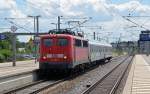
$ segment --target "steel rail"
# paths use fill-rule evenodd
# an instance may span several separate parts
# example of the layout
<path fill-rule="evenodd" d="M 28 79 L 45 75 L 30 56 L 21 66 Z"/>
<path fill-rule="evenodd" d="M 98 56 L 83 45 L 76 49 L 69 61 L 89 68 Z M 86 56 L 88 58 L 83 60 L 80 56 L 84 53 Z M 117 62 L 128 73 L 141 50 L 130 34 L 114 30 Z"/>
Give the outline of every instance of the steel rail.
<path fill-rule="evenodd" d="M 46 89 L 50 88 L 51 87 L 62 82 L 65 81 L 66 79 L 70 79 L 70 78 L 76 77 L 77 75 L 73 75 L 73 76 L 72 75 L 69 77 L 62 80 L 57 81 L 49 85 L 33 92 L 28 94 L 36 94 Z M 122 62 L 124 62 L 126 59 L 123 60 Z M 78 75 L 80 75 L 79 73 Z M 116 57 L 117 58 L 117 57 Z M 128 58 L 128 57 L 127 58 Z M 119 65 L 118 65 L 119 66 Z M 115 69 L 115 68 L 114 68 Z M 81 74 L 82 74 L 82 73 Z"/>
<path fill-rule="evenodd" d="M 33 71 L 29 71 L 15 74 L 7 75 L 6 75 L 2 77 L 0 77 L 0 81 L 2 81 L 0 83 L 14 79 L 17 79 L 23 77 L 27 75 L 33 75 L 37 73 L 39 71 L 35 70 L 31 70 Z M 3 93 L 4 94 L 12 90 L 14 90 L 14 88 L 10 88 L 12 89 L 0 91 L 0 93 Z"/>
<path fill-rule="evenodd" d="M 8 91 L 7 91 L 4 93 L 2 94 L 9 94 L 16 93 L 22 90 L 30 88 L 30 87 L 38 85 L 43 83 L 47 81 L 50 81 L 48 80 L 39 80 L 41 81 L 37 81 L 30 84 L 27 84 L 24 86 L 12 89 Z M 53 86 L 65 81 L 68 79 L 72 78 L 77 75 L 72 76 L 72 75 L 68 77 L 60 80 L 58 80 L 49 84 L 45 86 L 40 88 L 41 89 L 35 90 L 34 90 L 27 94 L 36 94 L 46 89 L 53 87 Z M 116 70 L 114 69 L 118 66 L 128 58 L 127 56 L 125 59 L 121 61 L 122 62 L 118 64 L 113 70 Z M 86 94 L 88 93 L 84 93 L 82 94 Z M 108 74 L 110 74 L 109 72 Z M 106 76 L 106 75 L 105 74 L 105 76 Z M 104 79 L 104 78 L 103 77 L 103 79 Z"/>
<path fill-rule="evenodd" d="M 126 58 L 112 69 L 112 70 L 102 77 L 100 80 L 96 82 L 84 91 L 80 94 L 88 94 L 100 83 L 106 78 L 115 70 L 116 70 L 117 66 L 118 67 L 126 61 L 129 57 Z"/>
<path fill-rule="evenodd" d="M 124 71 L 123 72 L 118 78 L 114 85 L 109 94 L 114 94 L 118 87 L 121 81 L 128 69 L 131 64 L 131 63 L 128 63 L 128 64 Z M 131 62 L 132 62 L 133 58 L 132 56 Z"/>
<path fill-rule="evenodd" d="M 3 92 L 3 94 L 14 94 L 21 91 L 29 88 L 33 86 L 39 85 L 46 82 L 49 82 L 51 80 L 40 80 L 29 84 L 23 85 L 25 86 L 15 88 L 11 90 Z M 35 90 L 34 90 L 28 93 L 29 94 L 35 94 L 40 92 L 46 89 L 58 84 L 68 79 L 70 77 L 65 78 L 60 80 L 58 80 L 49 84 L 45 86 L 40 88 L 41 89 Z"/>
<path fill-rule="evenodd" d="M 50 82 L 48 81 L 50 80 L 40 80 L 29 84 L 27 84 L 23 86 L 12 89 L 8 91 L 4 91 L 3 94 L 15 94 L 20 91 L 30 88 L 30 87 L 38 85 L 46 82 L 46 81 Z M 56 81 L 48 85 L 37 90 L 34 90 L 32 93 L 32 91 L 29 93 L 27 94 L 35 94 L 43 90 L 51 87 L 66 80 L 66 77 L 65 79 L 59 80 Z M 68 79 L 68 78 L 67 77 L 67 79 Z"/>
<path fill-rule="evenodd" d="M 53 83 L 41 88 L 30 93 L 28 94 L 36 94 L 44 90 L 49 88 L 62 82 L 66 80 L 67 79 L 62 79 L 64 80 L 59 80 Z"/>
<path fill-rule="evenodd" d="M 46 80 L 41 80 L 39 81 L 38 81 L 28 84 L 25 85 L 17 88 L 12 89 L 8 91 L 3 92 L 3 94 L 12 94 L 17 92 L 18 91 L 31 87 L 31 86 L 39 84 L 45 81 Z"/>

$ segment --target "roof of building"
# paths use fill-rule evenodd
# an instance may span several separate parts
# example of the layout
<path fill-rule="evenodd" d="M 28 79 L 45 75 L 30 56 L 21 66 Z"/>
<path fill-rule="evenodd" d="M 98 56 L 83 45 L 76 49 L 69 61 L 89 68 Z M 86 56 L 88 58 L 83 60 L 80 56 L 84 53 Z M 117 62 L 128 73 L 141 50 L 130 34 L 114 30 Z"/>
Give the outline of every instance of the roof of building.
<path fill-rule="evenodd" d="M 90 44 L 103 46 L 107 46 L 112 47 L 112 45 L 108 43 L 101 42 L 93 40 L 90 40 L 89 43 Z"/>

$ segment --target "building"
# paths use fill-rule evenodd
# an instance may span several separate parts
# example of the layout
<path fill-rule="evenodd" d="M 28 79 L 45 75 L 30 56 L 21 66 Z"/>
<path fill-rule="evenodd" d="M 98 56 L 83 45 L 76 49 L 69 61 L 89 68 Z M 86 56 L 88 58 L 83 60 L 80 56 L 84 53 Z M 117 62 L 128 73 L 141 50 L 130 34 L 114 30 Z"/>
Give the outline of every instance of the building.
<path fill-rule="evenodd" d="M 132 53 L 137 53 L 138 44 L 137 41 L 122 41 L 124 42 L 115 43 L 111 43 L 112 47 L 117 50 L 129 53 L 129 54 Z"/>
<path fill-rule="evenodd" d="M 25 48 L 18 48 L 18 51 L 21 52 L 25 52 Z"/>
<path fill-rule="evenodd" d="M 144 31 L 141 31 L 141 34 L 140 34 L 138 43 L 139 51 L 140 54 L 150 54 L 150 31 L 148 30 Z"/>

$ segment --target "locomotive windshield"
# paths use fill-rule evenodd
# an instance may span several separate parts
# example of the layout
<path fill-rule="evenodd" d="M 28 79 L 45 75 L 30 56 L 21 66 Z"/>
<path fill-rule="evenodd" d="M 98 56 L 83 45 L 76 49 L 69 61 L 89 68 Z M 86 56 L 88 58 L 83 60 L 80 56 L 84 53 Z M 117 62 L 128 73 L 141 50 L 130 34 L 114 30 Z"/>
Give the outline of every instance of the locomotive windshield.
<path fill-rule="evenodd" d="M 65 38 L 58 38 L 58 42 L 57 45 L 60 46 L 67 46 L 68 44 L 68 40 Z"/>
<path fill-rule="evenodd" d="M 49 38 L 50 39 L 43 39 L 43 42 L 44 46 L 49 47 L 53 45 L 53 40 Z"/>

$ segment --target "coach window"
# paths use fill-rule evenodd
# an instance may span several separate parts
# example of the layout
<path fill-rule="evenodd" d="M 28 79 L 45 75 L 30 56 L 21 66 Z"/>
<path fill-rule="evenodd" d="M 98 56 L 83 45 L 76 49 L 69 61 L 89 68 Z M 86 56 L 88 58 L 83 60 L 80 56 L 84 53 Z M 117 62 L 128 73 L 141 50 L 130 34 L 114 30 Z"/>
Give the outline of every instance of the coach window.
<path fill-rule="evenodd" d="M 82 46 L 81 40 L 77 39 L 75 39 L 75 46 L 80 47 Z"/>
<path fill-rule="evenodd" d="M 88 47 L 88 41 L 83 41 L 83 47 Z"/>
<path fill-rule="evenodd" d="M 44 46 L 49 47 L 53 45 L 53 40 L 49 38 L 50 39 L 46 38 L 48 39 L 43 39 L 43 42 Z"/>
<path fill-rule="evenodd" d="M 57 44 L 59 46 L 67 46 L 68 44 L 68 40 L 65 38 L 59 38 Z"/>

